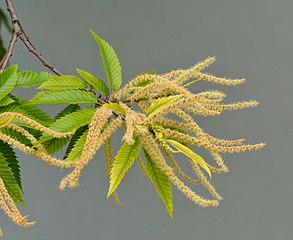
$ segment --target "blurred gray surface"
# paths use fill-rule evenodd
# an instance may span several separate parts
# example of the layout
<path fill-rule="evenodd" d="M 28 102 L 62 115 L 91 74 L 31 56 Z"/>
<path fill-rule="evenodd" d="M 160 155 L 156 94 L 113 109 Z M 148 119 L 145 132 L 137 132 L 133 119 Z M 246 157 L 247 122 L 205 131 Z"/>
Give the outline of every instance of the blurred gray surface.
<path fill-rule="evenodd" d="M 74 67 L 79 67 L 103 77 L 104 73 L 96 44 L 89 32 L 90 28 L 112 44 L 122 62 L 124 83 L 137 73 L 154 69 L 161 73 L 179 67 L 185 68 L 208 56 L 216 55 L 219 61 L 208 69 L 210 73 L 228 77 L 246 77 L 247 84 L 236 87 L 223 87 L 206 83 L 197 84 L 192 90 L 213 89 L 223 90 L 228 94 L 227 101 L 258 99 L 261 103 L 257 108 L 225 113 L 221 117 L 198 118 L 202 127 L 215 136 L 230 138 L 245 137 L 251 143 L 263 141 L 267 143 L 266 148 L 259 151 L 224 156 L 230 169 L 230 174 L 214 176 L 213 183 L 224 198 L 219 207 L 204 209 L 192 204 L 181 193 L 174 189 L 175 223 L 169 218 L 151 183 L 138 170 L 137 164 L 132 167 L 119 188 L 120 195 L 125 207 L 121 209 L 111 200 L 106 201 L 107 183 L 102 150 L 83 172 L 78 189 L 58 190 L 59 181 L 66 174 L 29 156 L 19 153 L 25 198 L 28 207 L 22 210 L 39 223 L 35 226 L 26 230 L 17 226 L 0 212 L 0 225 L 4 232 L 4 239 L 41 240 L 93 240 L 97 239 L 118 240 L 179 240 L 199 239 L 236 240 L 290 240 L 293 234 L 292 149 L 292 119 L 293 85 L 292 80 L 293 34 L 293 1 L 289 0 L 175 0 L 114 0 L 86 0 L 56 1 L 35 0 L 27 1 L 15 0 L 14 3 L 25 30 L 33 42 L 49 61 L 66 74 L 75 74 Z M 11 63 L 18 63 L 20 69 L 44 70 L 41 64 L 18 42 Z M 23 91 L 18 93 L 29 99 L 33 92 Z M 43 107 L 54 116 L 57 107 Z M 4 8 L 4 0 L 0 5 Z M 6 35 L 6 43 L 10 36 Z"/>

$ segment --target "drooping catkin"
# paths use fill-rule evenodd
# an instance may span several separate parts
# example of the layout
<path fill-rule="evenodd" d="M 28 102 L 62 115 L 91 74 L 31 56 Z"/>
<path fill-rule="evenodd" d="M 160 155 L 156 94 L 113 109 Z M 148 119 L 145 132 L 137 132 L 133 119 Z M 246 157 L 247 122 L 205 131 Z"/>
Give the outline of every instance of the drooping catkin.
<path fill-rule="evenodd" d="M 8 128 L 10 128 L 15 131 L 20 133 L 28 139 L 33 144 L 37 143 L 37 139 L 30 133 L 22 127 L 15 124 L 10 123 L 7 127 Z M 46 149 L 40 144 L 39 143 L 36 147 L 41 151 L 45 152 L 46 154 Z"/>
<path fill-rule="evenodd" d="M 188 198 L 192 201 L 199 205 L 203 207 L 214 206 L 218 206 L 218 203 L 219 204 L 217 200 L 208 200 L 203 198 L 198 195 L 188 187 L 177 177 L 172 168 L 168 166 L 164 159 L 153 138 L 148 131 L 147 131 L 140 129 L 138 132 L 141 142 L 142 145 L 145 150 L 156 163 L 160 168 L 168 177 L 175 186 Z"/>
<path fill-rule="evenodd" d="M 0 176 L 0 204 L 2 209 L 12 220 L 14 222 L 19 225 L 24 227 L 28 227 L 33 225 L 37 222 L 34 221 L 32 222 L 28 222 L 27 220 L 28 216 L 22 216 L 18 209 L 17 208 L 13 200 L 9 194 L 5 186 L 3 179 Z"/>
<path fill-rule="evenodd" d="M 87 143 L 86 141 L 85 145 L 84 149 L 88 149 L 87 153 L 83 150 L 82 154 L 80 158 L 76 163 L 76 167 L 75 168 L 69 175 L 61 180 L 59 188 L 64 190 L 68 183 L 69 187 L 73 188 L 78 186 L 78 180 L 80 176 L 82 170 L 88 163 L 93 157 L 96 152 L 108 137 L 121 125 L 122 121 L 122 117 L 118 116 L 104 131 L 101 135 L 100 133 L 100 129 L 96 127 L 96 128 L 92 129 L 94 130 L 93 135 L 95 135 L 91 138 L 91 142 Z M 86 145 L 90 145 L 90 148 L 86 148 Z"/>
<path fill-rule="evenodd" d="M 142 122 L 141 118 L 140 118 L 139 114 L 134 111 L 124 103 L 123 102 L 119 102 L 119 104 L 124 110 L 126 114 L 125 118 L 126 128 L 126 132 L 123 138 L 124 138 L 125 142 L 129 144 L 129 145 L 133 145 L 135 141 L 134 140 L 133 136 L 134 132 L 134 123 L 137 124 L 141 124 Z"/>
<path fill-rule="evenodd" d="M 244 78 L 238 79 L 230 79 L 218 77 L 209 74 L 197 72 L 192 76 L 194 77 L 198 80 L 203 80 L 211 82 L 222 85 L 233 86 L 242 84 L 246 81 L 245 80 Z"/>
<path fill-rule="evenodd" d="M 199 179 L 194 179 L 189 176 L 183 172 L 183 171 L 179 166 L 176 161 L 173 157 L 172 154 L 165 149 L 163 149 L 163 153 L 167 156 L 167 158 L 170 162 L 173 167 L 181 177 L 182 177 L 188 181 L 193 184 L 198 184 L 202 181 Z"/>
<path fill-rule="evenodd" d="M 34 127 L 39 130 L 47 133 L 57 138 L 67 137 L 73 134 L 74 134 L 75 130 L 73 131 L 63 133 L 52 130 L 34 120 L 20 113 L 10 112 L 5 112 L 0 114 L 0 118 L 4 118 L 10 116 L 14 116 L 14 118 L 16 118 Z"/>
<path fill-rule="evenodd" d="M 189 159 L 191 165 L 194 171 L 201 181 L 202 183 L 214 198 L 218 200 L 222 200 L 222 198 L 217 192 L 215 189 L 208 180 L 202 172 L 200 168 L 196 162 L 193 161 L 195 160 Z"/>
<path fill-rule="evenodd" d="M 189 79 L 193 77 L 195 73 L 197 73 L 203 70 L 211 64 L 216 61 L 215 57 L 209 57 L 201 61 L 194 66 L 190 68 L 183 74 L 173 81 L 177 84 L 180 85 L 187 81 Z"/>
<path fill-rule="evenodd" d="M 187 125 L 188 126 L 189 126 L 191 131 L 195 132 L 200 138 L 205 139 L 216 144 L 221 145 L 227 145 L 225 146 L 232 145 L 237 145 L 242 143 L 246 140 L 242 138 L 240 139 L 234 139 L 232 140 L 220 139 L 210 135 L 203 131 L 193 119 L 193 118 L 183 111 L 184 110 L 179 109 L 175 109 L 174 112 L 174 113 L 185 121 L 186 121 Z"/>
<path fill-rule="evenodd" d="M 44 161 L 48 164 L 50 165 L 54 165 L 63 168 L 67 168 L 75 166 L 75 163 L 73 162 L 66 162 L 62 160 L 58 159 L 55 158 L 51 156 L 40 150 L 36 150 L 22 143 L 7 135 L 0 132 L 0 139 L 5 142 L 20 150 L 28 154 L 33 155 L 38 158 L 39 158 Z"/>

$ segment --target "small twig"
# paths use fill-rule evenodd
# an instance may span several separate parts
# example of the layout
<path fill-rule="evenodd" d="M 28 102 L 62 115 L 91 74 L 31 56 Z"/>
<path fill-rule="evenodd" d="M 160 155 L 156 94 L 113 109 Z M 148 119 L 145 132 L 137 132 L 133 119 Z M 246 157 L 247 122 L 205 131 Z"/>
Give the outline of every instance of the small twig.
<path fill-rule="evenodd" d="M 15 33 L 14 32 L 9 43 L 9 46 L 3 58 L 0 63 L 0 70 L 4 69 L 8 63 L 9 60 L 13 53 L 13 51 L 15 44 L 17 40 L 17 34 Z"/>
<path fill-rule="evenodd" d="M 44 66 L 48 68 L 57 75 L 61 75 L 63 74 L 59 71 L 44 58 L 36 49 L 32 44 L 29 39 L 27 35 L 25 33 L 21 25 L 11 0 L 5 0 L 7 7 L 7 9 L 10 15 L 12 23 L 13 34 L 17 34 L 15 35 L 20 38 L 30 52 L 36 56 L 44 65 Z M 4 64 L 5 60 L 6 61 L 6 65 L 11 55 L 7 50 L 8 54 L 5 54 L 4 58 L 1 62 L 2 64 L 1 68 L 5 67 Z M 10 44 L 10 52 L 12 53 L 14 46 L 14 45 Z"/>

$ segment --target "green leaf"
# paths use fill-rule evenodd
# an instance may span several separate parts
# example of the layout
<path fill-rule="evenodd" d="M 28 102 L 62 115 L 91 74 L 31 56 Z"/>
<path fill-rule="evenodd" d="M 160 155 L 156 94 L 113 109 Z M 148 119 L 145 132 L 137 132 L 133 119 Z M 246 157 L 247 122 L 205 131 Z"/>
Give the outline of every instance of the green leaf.
<path fill-rule="evenodd" d="M 59 132 L 69 132 L 88 124 L 91 120 L 96 110 L 94 107 L 84 107 L 86 108 L 79 109 L 74 112 L 68 114 L 58 119 L 54 122 L 53 122 L 49 129 Z M 38 142 L 39 143 L 49 140 L 53 138 L 52 136 L 46 133 L 45 132 Z"/>
<path fill-rule="evenodd" d="M 73 112 L 75 112 L 80 109 L 81 109 L 79 105 L 75 104 L 71 104 L 67 106 L 62 110 L 55 116 L 54 121 L 55 121 Z"/>
<path fill-rule="evenodd" d="M 31 116 L 35 119 L 42 124 L 46 126 L 50 125 L 52 123 L 52 119 L 51 118 L 47 113 L 40 109 L 36 106 L 24 99 L 18 96 L 13 96 L 12 94 L 12 97 L 15 101 L 15 105 L 19 107 L 20 109 L 24 110 L 26 116 Z"/>
<path fill-rule="evenodd" d="M 120 113 L 124 116 L 126 115 L 126 113 L 124 109 L 117 103 L 106 103 L 101 106 L 102 107 L 108 108 L 115 111 L 116 111 Z"/>
<path fill-rule="evenodd" d="M 14 65 L 10 67 L 5 69 L 1 72 L 0 73 L 0 101 L 11 92 L 15 85 L 17 80 L 17 72 L 18 66 L 16 65 Z"/>
<path fill-rule="evenodd" d="M 26 88 L 28 88 L 42 83 L 54 75 L 50 74 L 51 73 L 45 72 L 38 73 L 31 71 L 20 71 L 18 74 L 18 78 L 15 87 Z"/>
<path fill-rule="evenodd" d="M 4 182 L 5 186 L 8 191 L 9 195 L 11 196 L 14 201 L 20 204 L 25 205 L 21 192 L 21 183 L 20 172 L 18 162 L 16 158 L 16 156 L 11 147 L 7 144 L 1 141 L 0 142 L 0 175 Z"/>
<path fill-rule="evenodd" d="M 52 154 L 56 152 L 62 148 L 64 146 L 65 146 L 69 139 L 69 137 L 65 137 L 61 138 L 53 138 L 42 143 L 45 148 L 49 154 Z M 54 118 L 54 122 L 55 122 L 62 117 L 63 117 L 68 114 L 76 111 L 81 108 L 79 106 L 75 104 L 70 104 L 72 105 L 69 105 L 57 114 L 58 115 Z M 45 133 L 44 135 L 46 135 Z"/>
<path fill-rule="evenodd" d="M 42 143 L 46 150 L 48 154 L 52 154 L 56 152 L 61 149 L 61 148 L 65 146 L 69 139 L 69 137 L 64 137 L 62 138 L 54 138 L 46 141 Z"/>
<path fill-rule="evenodd" d="M 118 152 L 115 158 L 112 169 L 111 168 L 110 179 L 110 186 L 108 191 L 107 198 L 109 198 L 111 194 L 115 191 L 118 186 L 126 173 L 133 163 L 135 158 L 136 158 L 139 153 L 140 149 L 140 142 L 138 137 L 136 137 L 133 145 L 130 145 L 126 143 L 124 143 Z"/>
<path fill-rule="evenodd" d="M 207 164 L 203 158 L 199 155 L 193 151 L 189 148 L 178 142 L 174 140 L 169 140 L 171 139 L 165 141 L 169 142 L 172 145 L 179 151 L 197 163 L 207 172 L 210 178 L 212 177 L 210 170 Z"/>
<path fill-rule="evenodd" d="M 0 102 L 0 107 L 9 105 L 10 104 L 14 102 L 14 100 L 8 95 L 4 97 Z"/>
<path fill-rule="evenodd" d="M 96 110 L 94 107 L 84 107 L 86 108 L 79 109 L 60 118 L 55 121 L 50 127 L 52 130 L 60 132 L 68 132 L 76 129 L 89 123 L 91 120 Z"/>
<path fill-rule="evenodd" d="M 120 63 L 118 58 L 115 52 L 109 43 L 104 40 L 91 30 L 91 32 L 94 37 L 100 48 L 100 53 L 104 66 L 105 71 L 108 79 L 109 84 L 111 89 L 115 90 L 119 89 L 122 83 L 122 76 Z"/>
<path fill-rule="evenodd" d="M 171 183 L 169 179 L 166 175 L 157 165 L 145 151 L 144 152 L 144 157 L 146 161 L 146 171 L 147 175 L 154 185 L 158 194 L 161 198 L 164 203 L 167 210 L 170 216 L 173 218 L 173 201 L 172 188 Z"/>
<path fill-rule="evenodd" d="M 20 133 L 9 128 L 2 128 L 0 131 L 5 134 L 22 143 L 28 146 L 32 146 L 31 142 L 25 137 Z"/>
<path fill-rule="evenodd" d="M 149 116 L 172 103 L 180 97 L 183 95 L 175 95 L 173 96 L 163 97 L 156 100 L 152 103 L 146 111 L 146 116 Z"/>
<path fill-rule="evenodd" d="M 69 151 L 68 149 L 67 155 L 64 159 L 69 162 L 73 162 L 77 161 L 80 157 L 81 156 L 86 140 L 88 131 L 87 129 L 77 133 L 77 134 L 72 137 L 72 141 L 69 143 L 72 143 L 72 145 L 67 147 L 71 149 Z"/>
<path fill-rule="evenodd" d="M 88 103 L 97 103 L 97 98 L 93 93 L 85 91 L 77 90 L 67 90 L 65 91 L 45 91 L 37 93 L 30 101 L 31 103 L 38 104 L 69 104 Z"/>
<path fill-rule="evenodd" d="M 92 86 L 97 90 L 108 96 L 109 94 L 109 90 L 107 86 L 103 80 L 94 76 L 94 75 L 90 73 L 77 68 L 76 69 L 77 71 L 80 75 L 86 82 Z"/>
<path fill-rule="evenodd" d="M 83 89 L 87 89 L 87 88 L 85 84 L 82 80 L 75 76 L 64 75 L 62 76 L 54 76 L 50 78 L 41 84 L 38 88 L 39 89 L 62 90 Z"/>

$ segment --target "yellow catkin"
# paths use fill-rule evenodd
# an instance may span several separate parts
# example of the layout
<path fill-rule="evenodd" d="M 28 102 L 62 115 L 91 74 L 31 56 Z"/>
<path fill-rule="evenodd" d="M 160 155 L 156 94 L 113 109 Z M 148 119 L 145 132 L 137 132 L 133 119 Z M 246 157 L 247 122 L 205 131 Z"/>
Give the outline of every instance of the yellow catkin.
<path fill-rule="evenodd" d="M 10 123 L 7 127 L 7 128 L 11 128 L 11 129 L 20 133 L 24 136 L 29 140 L 30 140 L 32 144 L 33 144 L 37 143 L 37 139 L 35 137 L 22 127 L 15 124 Z M 41 151 L 46 152 L 45 148 L 40 144 L 39 143 L 36 147 Z"/>
<path fill-rule="evenodd" d="M 197 80 L 202 80 L 211 82 L 222 85 L 233 86 L 242 84 L 246 81 L 245 80 L 244 78 L 240 79 L 232 79 L 222 78 L 211 75 L 204 73 L 202 73 L 198 72 L 194 74 L 193 77 L 196 77 Z"/>
<path fill-rule="evenodd" d="M 211 64 L 216 61 L 215 57 L 209 57 L 201 61 L 194 66 L 189 69 L 183 74 L 176 79 L 174 80 L 176 84 L 182 84 L 186 81 L 194 76 L 194 74 L 203 70 Z"/>
<path fill-rule="evenodd" d="M 18 141 L 7 135 L 0 132 L 0 139 L 5 142 L 28 154 L 34 155 L 35 157 L 39 158 L 44 161 L 50 165 L 54 165 L 63 168 L 67 168 L 75 166 L 75 163 L 65 162 L 65 161 L 54 158 L 42 151 L 33 149 L 34 148 L 29 147 Z"/>
<path fill-rule="evenodd" d="M 241 109 L 245 108 L 254 107 L 258 105 L 260 103 L 257 101 L 251 100 L 253 101 L 249 101 L 237 102 L 228 104 L 216 105 L 211 104 L 207 107 L 209 107 L 209 109 L 222 111 L 224 110 L 229 111 Z"/>
<path fill-rule="evenodd" d="M 220 99 L 211 99 L 202 97 L 198 97 L 200 98 L 197 98 L 197 102 L 198 101 L 206 106 L 211 105 L 217 105 L 221 104 L 222 100 Z"/>
<path fill-rule="evenodd" d="M 111 137 L 107 137 L 105 141 L 104 152 L 105 150 L 105 162 L 107 174 L 107 175 L 110 180 L 110 175 L 111 169 L 113 162 L 112 148 Z M 112 195 L 117 204 L 121 207 L 123 207 L 123 206 L 119 198 L 117 191 L 114 191 L 114 193 Z"/>
<path fill-rule="evenodd" d="M 140 120 L 140 115 L 134 111 L 124 103 L 123 102 L 119 102 L 119 105 L 125 110 L 126 114 L 125 120 L 126 126 L 126 132 L 124 136 L 124 141 L 130 145 L 133 145 L 135 141 L 134 140 L 133 136 L 134 130 L 134 123 L 137 124 L 141 124 L 142 122 L 141 118 Z"/>
<path fill-rule="evenodd" d="M 0 114 L 0 118 L 4 117 L 13 116 L 18 119 L 34 127 L 39 130 L 47 133 L 57 138 L 67 137 L 73 134 L 74 134 L 75 131 L 68 132 L 64 133 L 57 132 L 46 127 L 34 120 L 26 116 L 19 113 L 11 112 L 5 112 Z"/>
<path fill-rule="evenodd" d="M 170 152 L 166 151 L 166 149 L 163 149 L 164 154 L 168 157 L 167 158 L 170 162 L 174 169 L 176 170 L 179 175 L 188 181 L 193 184 L 198 184 L 202 181 L 198 179 L 194 179 L 189 176 L 182 171 L 182 170 L 177 163 L 176 160 L 175 160 Z"/>
<path fill-rule="evenodd" d="M 130 99 L 132 101 L 136 101 L 142 98 L 150 99 L 155 97 L 156 95 L 162 91 L 164 91 L 168 90 L 171 92 L 185 95 L 186 96 L 192 96 L 193 94 L 189 91 L 183 87 L 179 86 L 173 82 L 167 80 L 163 78 L 159 82 L 155 82 L 151 84 L 148 85 L 139 91 L 138 90 L 135 94 L 134 93 Z"/>
<path fill-rule="evenodd" d="M 22 216 L 16 206 L 13 200 L 8 193 L 7 189 L 6 189 L 2 178 L 0 176 L 0 204 L 2 209 L 12 220 L 14 222 L 19 225 L 24 227 L 28 227 L 34 225 L 36 221 L 30 222 L 27 221 L 28 216 Z M 6 203 L 7 201 L 8 205 Z M 9 204 L 10 208 L 8 206 Z"/>
<path fill-rule="evenodd" d="M 101 131 L 103 127 L 108 121 L 109 117 L 112 115 L 112 111 L 110 109 L 104 108 L 98 108 L 95 113 L 89 125 L 89 128 L 85 143 L 80 157 L 78 161 L 76 161 L 76 166 L 74 170 L 74 171 L 61 181 L 60 185 L 60 189 L 64 189 L 69 182 L 70 187 L 76 187 L 77 183 L 81 170 L 79 170 L 80 166 L 85 164 L 92 158 L 96 151 L 95 146 L 97 140 L 100 136 Z M 79 168 L 78 169 L 77 164 L 80 164 Z"/>
<path fill-rule="evenodd" d="M 222 112 L 217 110 L 212 109 L 212 110 L 208 108 L 203 104 L 201 103 L 197 100 L 192 97 L 188 97 L 186 102 L 181 105 L 181 107 L 186 109 L 191 112 L 197 115 L 206 116 L 213 116 L 218 115 Z"/>
<path fill-rule="evenodd" d="M 114 93 L 110 96 L 110 101 L 117 100 L 121 100 L 122 97 L 126 95 L 129 90 L 131 90 L 131 88 L 137 84 L 146 80 L 163 81 L 167 81 L 169 80 L 161 76 L 153 74 L 142 74 L 144 75 L 140 75 L 130 81 L 126 86 Z"/>
<path fill-rule="evenodd" d="M 174 137 L 184 142 L 186 142 L 200 146 L 201 146 L 211 151 L 215 151 L 227 153 L 237 153 L 247 151 L 260 149 L 266 145 L 263 143 L 256 144 L 250 145 L 230 146 L 220 146 L 215 144 L 211 144 L 210 142 L 199 139 L 183 133 L 179 132 L 175 130 L 160 128 L 160 131 L 163 133 L 168 137 Z"/>
<path fill-rule="evenodd" d="M 229 170 L 227 166 L 225 164 L 221 156 L 218 152 L 214 151 L 210 151 L 210 153 L 213 157 L 215 161 L 219 167 L 219 169 L 218 169 L 214 167 L 210 166 L 210 169 L 214 172 L 218 173 L 225 172 L 229 172 Z"/>
<path fill-rule="evenodd" d="M 172 168 L 168 166 L 163 157 L 155 142 L 155 141 L 148 131 L 141 128 L 140 128 L 138 132 L 141 142 L 142 145 L 145 150 L 152 158 L 160 168 L 168 177 L 175 186 L 189 199 L 199 205 L 203 207 L 214 206 L 218 206 L 218 203 L 219 204 L 217 200 L 211 200 L 205 199 L 200 196 L 193 191 L 187 186 L 177 177 Z"/>
<path fill-rule="evenodd" d="M 175 150 L 174 150 L 166 143 L 167 142 L 162 139 L 157 139 L 157 141 L 163 149 L 171 153 L 176 154 L 174 153 L 179 153 L 179 151 Z"/>
<path fill-rule="evenodd" d="M 82 170 L 88 163 L 93 157 L 96 152 L 108 137 L 121 125 L 122 121 L 122 120 L 121 116 L 119 116 L 107 127 L 101 135 L 100 134 L 100 130 L 97 128 L 93 130 L 95 130 L 93 138 L 92 137 L 91 142 L 85 143 L 85 147 L 80 158 L 76 163 L 76 166 L 74 170 L 60 182 L 60 186 L 59 187 L 60 189 L 64 189 L 67 185 L 68 183 L 69 187 L 73 188 L 78 186 L 78 180 L 80 176 Z"/>
<path fill-rule="evenodd" d="M 195 162 L 191 159 L 189 159 L 189 160 L 194 171 L 197 175 L 201 181 L 202 183 L 214 198 L 218 200 L 222 200 L 222 197 L 217 193 L 215 189 L 208 180 L 202 172 L 200 168 L 196 162 Z"/>
<path fill-rule="evenodd" d="M 221 145 L 237 145 L 243 143 L 244 140 L 245 142 L 245 139 L 235 139 L 231 140 L 221 139 L 214 137 L 204 132 L 193 119 L 193 118 L 186 113 L 182 110 L 181 109 L 178 109 L 174 110 L 174 113 L 185 121 L 187 122 L 187 126 L 189 126 L 191 131 L 195 132 L 200 138 L 205 139 L 213 143 Z"/>
<path fill-rule="evenodd" d="M 222 92 L 218 91 L 204 91 L 206 92 L 202 92 L 195 94 L 194 93 L 195 98 L 200 98 L 204 97 L 205 98 L 212 99 L 223 100 L 226 96 L 226 94 Z"/>
<path fill-rule="evenodd" d="M 185 73 L 187 71 L 182 69 L 176 69 L 178 70 L 174 70 L 170 72 L 163 74 L 162 76 L 166 78 L 171 80 L 172 78 L 177 77 L 180 75 Z"/>

